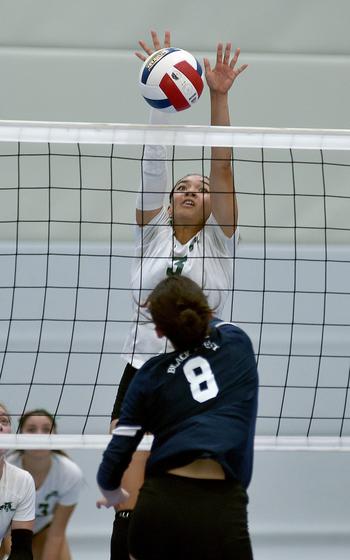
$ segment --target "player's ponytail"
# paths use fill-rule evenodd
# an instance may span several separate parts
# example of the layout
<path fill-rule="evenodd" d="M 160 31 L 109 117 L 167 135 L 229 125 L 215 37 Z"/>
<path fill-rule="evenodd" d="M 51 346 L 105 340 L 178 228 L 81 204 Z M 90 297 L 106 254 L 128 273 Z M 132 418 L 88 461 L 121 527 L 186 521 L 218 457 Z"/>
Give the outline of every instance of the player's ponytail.
<path fill-rule="evenodd" d="M 181 276 L 171 276 L 160 282 L 152 292 L 148 298 L 146 304 L 150 311 L 153 320 L 156 326 L 172 343 L 177 350 L 189 350 L 193 349 L 201 344 L 208 333 L 208 327 L 212 312 L 208 304 L 206 296 L 198 285 L 187 277 Z"/>

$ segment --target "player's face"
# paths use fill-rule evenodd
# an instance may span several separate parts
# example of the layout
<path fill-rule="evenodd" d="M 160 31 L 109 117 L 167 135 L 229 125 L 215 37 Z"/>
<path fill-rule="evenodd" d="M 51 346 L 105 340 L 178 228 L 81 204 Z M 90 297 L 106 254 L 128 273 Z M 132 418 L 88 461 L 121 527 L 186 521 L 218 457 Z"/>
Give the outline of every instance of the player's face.
<path fill-rule="evenodd" d="M 189 175 L 178 181 L 174 189 L 172 199 L 169 208 L 169 214 L 172 218 L 174 225 L 184 225 L 203 226 L 209 216 L 211 211 L 209 180 L 201 175 Z"/>
<path fill-rule="evenodd" d="M 11 421 L 9 416 L 7 412 L 4 408 L 0 406 L 0 435 L 6 433 L 11 433 Z M 7 450 L 5 449 L 0 449 L 0 456 L 4 455 L 5 454 Z"/>
<path fill-rule="evenodd" d="M 52 420 L 46 416 L 42 415 L 37 416 L 33 415 L 28 417 L 22 427 L 21 433 L 26 434 L 37 434 L 48 435 L 55 432 L 52 428 Z M 45 456 L 51 454 L 50 450 L 29 450 L 25 453 L 38 457 L 39 456 Z"/>

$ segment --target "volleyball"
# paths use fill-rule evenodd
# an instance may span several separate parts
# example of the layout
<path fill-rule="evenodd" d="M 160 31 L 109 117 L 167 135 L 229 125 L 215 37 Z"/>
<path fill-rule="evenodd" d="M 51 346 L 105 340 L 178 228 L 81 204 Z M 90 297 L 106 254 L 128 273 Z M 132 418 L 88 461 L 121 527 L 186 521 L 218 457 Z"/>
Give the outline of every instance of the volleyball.
<path fill-rule="evenodd" d="M 198 100 L 202 93 L 204 85 L 202 75 L 202 67 L 194 56 L 190 53 L 182 49 L 176 48 L 164 48 L 152 53 L 145 61 L 141 69 L 139 81 L 142 95 L 144 98 L 152 107 L 165 112 L 178 112 L 189 108 Z"/>

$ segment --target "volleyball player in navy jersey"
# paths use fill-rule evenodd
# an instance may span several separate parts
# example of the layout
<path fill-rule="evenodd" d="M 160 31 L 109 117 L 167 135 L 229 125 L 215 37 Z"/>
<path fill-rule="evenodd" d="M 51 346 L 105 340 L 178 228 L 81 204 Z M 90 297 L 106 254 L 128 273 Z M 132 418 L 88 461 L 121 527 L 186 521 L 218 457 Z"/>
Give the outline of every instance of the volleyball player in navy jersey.
<path fill-rule="evenodd" d="M 154 433 L 154 440 L 146 468 L 146 475 L 131 521 L 129 533 L 129 557 L 139 560 L 229 559 L 252 560 L 252 553 L 247 522 L 247 488 L 252 476 L 254 436 L 257 410 L 258 378 L 255 357 L 250 339 L 242 330 L 230 323 L 226 323 L 214 318 L 206 297 L 198 285 L 187 277 L 174 276 L 161 281 L 146 300 L 159 337 L 167 336 L 176 351 L 151 358 L 142 366 L 130 384 L 123 403 L 120 419 L 100 465 L 97 478 L 103 497 L 96 505 L 109 507 L 125 500 L 125 493 L 119 484 L 134 452 L 145 432 Z"/>

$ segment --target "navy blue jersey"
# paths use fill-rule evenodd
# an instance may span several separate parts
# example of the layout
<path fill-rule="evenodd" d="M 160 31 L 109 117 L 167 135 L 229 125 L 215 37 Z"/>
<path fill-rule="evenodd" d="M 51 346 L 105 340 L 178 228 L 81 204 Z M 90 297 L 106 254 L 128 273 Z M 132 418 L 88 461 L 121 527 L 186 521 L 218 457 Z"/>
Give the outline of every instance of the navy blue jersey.
<path fill-rule="evenodd" d="M 154 440 L 146 468 L 146 475 L 155 475 L 186 464 L 200 458 L 210 458 L 220 462 L 227 478 L 237 480 L 246 488 L 250 481 L 252 472 L 254 439 L 257 408 L 258 378 L 255 357 L 250 339 L 241 329 L 232 324 L 213 319 L 210 324 L 210 334 L 196 351 L 174 352 L 154 357 L 147 361 L 136 374 L 129 387 L 123 402 L 120 419 L 111 441 L 104 453 L 98 474 L 98 485 L 107 490 L 116 489 L 120 484 L 121 478 L 131 459 L 132 454 L 146 432 L 154 433 Z"/>

